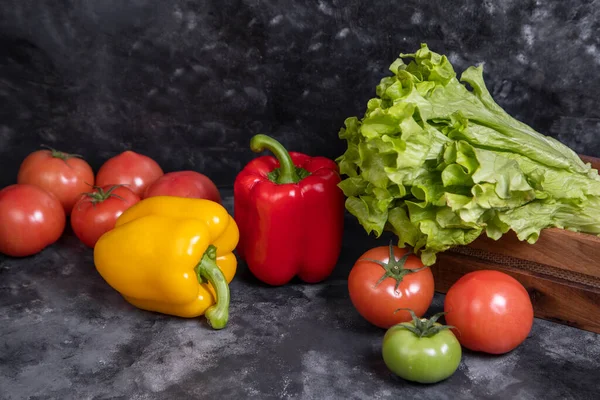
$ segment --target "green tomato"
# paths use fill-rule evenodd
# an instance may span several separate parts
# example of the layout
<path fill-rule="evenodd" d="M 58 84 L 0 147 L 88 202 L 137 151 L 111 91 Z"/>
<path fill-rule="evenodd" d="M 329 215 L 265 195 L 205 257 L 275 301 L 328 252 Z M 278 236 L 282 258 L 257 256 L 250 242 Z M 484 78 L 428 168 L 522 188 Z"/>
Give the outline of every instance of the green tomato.
<path fill-rule="evenodd" d="M 451 377 L 459 366 L 462 355 L 461 345 L 449 327 L 435 322 L 443 313 L 437 314 L 430 319 L 420 319 L 413 314 L 413 321 L 395 325 L 388 329 L 384 337 L 382 345 L 382 352 L 384 363 L 396 375 L 406 380 L 422 383 L 435 383 Z"/>

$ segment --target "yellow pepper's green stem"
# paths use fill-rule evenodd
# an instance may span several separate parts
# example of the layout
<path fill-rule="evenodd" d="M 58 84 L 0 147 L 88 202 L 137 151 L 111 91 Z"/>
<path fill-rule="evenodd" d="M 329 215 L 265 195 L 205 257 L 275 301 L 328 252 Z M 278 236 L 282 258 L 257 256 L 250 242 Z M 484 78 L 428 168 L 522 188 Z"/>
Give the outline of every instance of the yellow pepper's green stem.
<path fill-rule="evenodd" d="M 224 275 L 216 263 L 216 246 L 210 245 L 205 252 L 200 262 L 195 269 L 199 282 L 203 283 L 207 281 L 211 284 L 215 291 L 217 296 L 215 304 L 206 310 L 205 316 L 210 326 L 215 329 L 221 329 L 225 327 L 228 321 L 229 313 L 230 293 L 228 284 Z"/>

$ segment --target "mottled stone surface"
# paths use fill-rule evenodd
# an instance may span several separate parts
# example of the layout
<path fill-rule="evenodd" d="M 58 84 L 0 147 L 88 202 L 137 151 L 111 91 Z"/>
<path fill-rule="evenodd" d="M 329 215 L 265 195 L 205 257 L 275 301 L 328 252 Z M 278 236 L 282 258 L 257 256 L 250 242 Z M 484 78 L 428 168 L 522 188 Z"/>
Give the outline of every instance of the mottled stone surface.
<path fill-rule="evenodd" d="M 275 288 L 257 282 L 242 263 L 231 286 L 230 324 L 222 331 L 211 330 L 202 318 L 186 320 L 138 310 L 129 305 L 103 281 L 94 269 L 91 250 L 86 248 L 70 233 L 53 246 L 36 256 L 19 260 L 0 258 L 0 399 L 272 399 L 387 399 L 410 398 L 450 399 L 595 399 L 600 386 L 598 379 L 599 335 L 537 319 L 527 340 L 513 352 L 502 356 L 488 356 L 465 351 L 459 369 L 450 379 L 432 386 L 411 384 L 393 376 L 382 361 L 380 350 L 384 330 L 372 326 L 356 313 L 348 297 L 346 278 L 354 260 L 376 241 L 368 238 L 352 219 L 348 219 L 342 257 L 332 277 L 323 283 L 312 285 L 297 283 Z M 443 295 L 436 295 L 429 314 L 443 309 Z M 232 209 L 231 192 L 224 191 L 225 204 Z"/>
<path fill-rule="evenodd" d="M 156 158 L 165 170 L 192 169 L 208 173 L 218 184 L 227 186 L 251 154 L 247 143 L 252 134 L 260 132 L 274 135 L 292 149 L 336 157 L 345 149 L 336 134 L 347 116 L 361 115 L 379 80 L 388 73 L 387 68 L 399 53 L 415 51 L 422 41 L 438 52 L 448 54 L 459 72 L 470 65 L 485 62 L 485 78 L 495 99 L 512 114 L 543 133 L 555 136 L 579 152 L 600 156 L 600 8 L 595 1 L 471 0 L 445 1 L 361 1 L 323 0 L 306 2 L 242 0 L 218 1 L 101 0 L 3 0 L 0 9 L 0 187 L 13 182 L 21 159 L 41 142 L 84 155 L 96 170 L 108 157 L 130 148 Z"/>
<path fill-rule="evenodd" d="M 336 135 L 346 116 L 361 115 L 375 87 L 399 52 L 412 52 L 424 41 L 435 51 L 447 54 L 459 73 L 472 64 L 485 63 L 485 79 L 496 101 L 513 115 L 543 133 L 554 136 L 578 152 L 600 157 L 600 10 L 597 1 L 468 0 L 450 1 L 361 1 L 323 0 L 307 2 L 242 0 L 226 1 L 171 0 L 2 0 L 0 6 L 0 188 L 15 182 L 20 161 L 41 143 L 85 156 L 96 171 L 107 158 L 129 148 L 157 159 L 165 171 L 190 169 L 206 173 L 222 188 L 230 186 L 236 173 L 254 155 L 248 148 L 249 137 L 259 132 L 273 135 L 291 149 L 336 158 L 345 148 Z M 16 260 L 0 257 L 0 399 L 331 399 L 429 398 L 434 399 L 593 399 L 599 391 L 600 336 L 537 319 L 530 337 L 517 351 L 496 358 L 466 352 L 458 372 L 449 380 L 436 386 L 412 385 L 390 375 L 379 354 L 383 331 L 372 327 L 355 312 L 349 300 L 345 280 L 355 258 L 375 243 L 349 218 L 343 255 L 333 277 L 318 285 L 293 284 L 279 288 L 261 286 L 242 265 L 232 285 L 231 321 L 227 329 L 215 333 L 201 320 L 183 320 L 136 310 L 103 282 L 93 267 L 92 253 L 69 232 L 57 243 L 37 256 Z M 437 296 L 430 313 L 441 310 L 444 296 Z"/>

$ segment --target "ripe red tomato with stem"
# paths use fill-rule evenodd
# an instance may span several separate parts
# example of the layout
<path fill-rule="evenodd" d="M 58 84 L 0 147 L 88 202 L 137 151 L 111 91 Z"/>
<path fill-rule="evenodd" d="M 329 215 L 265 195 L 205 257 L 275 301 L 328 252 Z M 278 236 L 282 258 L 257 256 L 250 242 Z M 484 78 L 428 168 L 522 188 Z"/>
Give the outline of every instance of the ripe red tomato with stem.
<path fill-rule="evenodd" d="M 155 182 L 148 186 L 144 194 L 143 198 L 165 195 L 192 198 L 207 199 L 221 204 L 221 197 L 218 189 L 212 180 L 205 175 L 195 171 L 177 171 L 167 173 L 160 177 Z"/>
<path fill-rule="evenodd" d="M 446 295 L 444 303 L 445 319 L 448 324 L 455 327 L 454 332 L 461 344 L 467 349 L 493 354 L 501 354 L 509 352 L 517 347 L 526 339 L 532 328 L 534 316 L 533 307 L 528 293 L 521 283 L 506 273 L 493 270 L 478 270 L 467 274 L 462 277 L 451 286 Z"/>
<path fill-rule="evenodd" d="M 386 329 L 396 324 L 413 320 L 411 314 L 405 310 L 396 311 L 400 309 L 411 309 L 419 318 L 427 311 L 433 299 L 434 293 L 434 282 L 433 275 L 430 269 L 422 264 L 421 260 L 410 251 L 393 246 L 390 242 L 390 246 L 382 246 L 373 248 L 365 252 L 355 263 L 348 277 L 348 288 L 351 301 L 360 315 L 374 325 Z"/>
<path fill-rule="evenodd" d="M 80 155 L 67 153 L 50 148 L 46 150 L 40 150 L 30 153 L 23 161 L 20 166 L 17 177 L 17 183 L 24 184 L 32 184 L 38 186 L 55 195 L 62 205 L 67 215 L 69 215 L 73 206 L 78 199 L 81 193 L 88 189 L 90 185 L 94 185 L 94 174 L 92 168 Z"/>
<path fill-rule="evenodd" d="M 0 190 L 0 253 L 14 257 L 23 257 L 35 254 L 57 241 L 63 233 L 66 223 L 66 215 L 62 205 L 56 196 L 38 186 L 29 184 L 14 184 Z"/>
<path fill-rule="evenodd" d="M 121 153 L 107 160 L 100 168 L 96 176 L 96 185 L 101 187 L 109 185 L 125 185 L 137 195 L 141 197 L 148 186 L 154 182 L 164 174 L 163 170 L 156 161 L 147 156 L 129 150 Z"/>
<path fill-rule="evenodd" d="M 100 237 L 108 231 L 113 229 L 117 218 L 127 209 L 140 201 L 140 197 L 127 187 L 120 185 L 108 185 L 101 187 L 94 187 L 93 191 L 83 194 L 73 209 L 71 217 L 71 226 L 76 236 L 87 246 L 93 248 Z"/>

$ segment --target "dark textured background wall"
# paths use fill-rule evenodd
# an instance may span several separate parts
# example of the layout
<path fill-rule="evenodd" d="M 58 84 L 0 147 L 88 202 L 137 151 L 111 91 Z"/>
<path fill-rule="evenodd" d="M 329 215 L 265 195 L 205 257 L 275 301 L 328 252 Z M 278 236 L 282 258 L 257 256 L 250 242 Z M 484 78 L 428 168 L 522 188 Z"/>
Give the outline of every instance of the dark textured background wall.
<path fill-rule="evenodd" d="M 414 51 L 424 41 L 435 51 L 447 54 L 459 72 L 469 65 L 485 61 L 486 81 L 495 99 L 514 116 L 585 154 L 600 156 L 600 7 L 593 1 L 472 0 L 456 1 L 337 1 L 135 0 L 3 0 L 0 4 L 0 187 L 14 182 L 20 161 L 41 143 L 84 155 L 96 170 L 105 159 L 129 148 L 155 158 L 165 170 L 192 169 L 209 174 L 219 185 L 230 185 L 236 173 L 254 154 L 247 149 L 250 136 L 259 132 L 274 135 L 291 149 L 335 157 L 345 149 L 337 134 L 346 116 L 362 115 L 367 100 L 374 95 L 374 88 L 398 53 Z"/>

